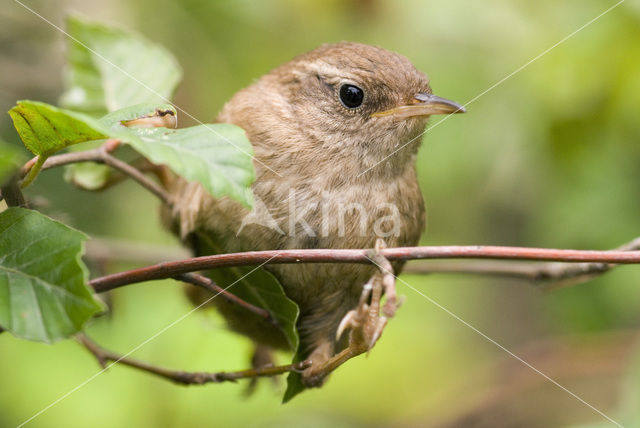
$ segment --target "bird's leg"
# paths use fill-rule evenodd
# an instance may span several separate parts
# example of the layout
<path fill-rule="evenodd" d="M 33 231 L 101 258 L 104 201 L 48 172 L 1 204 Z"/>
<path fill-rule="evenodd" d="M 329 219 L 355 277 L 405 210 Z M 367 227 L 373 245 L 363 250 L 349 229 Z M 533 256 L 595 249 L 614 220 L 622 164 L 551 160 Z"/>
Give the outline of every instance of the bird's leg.
<path fill-rule="evenodd" d="M 388 318 L 393 317 L 400 304 L 397 298 L 395 279 L 396 279 L 391 263 L 379 251 L 387 247 L 382 239 L 378 239 L 374 249 L 368 256 L 372 263 L 376 265 L 382 277 L 382 288 L 386 298 L 386 302 L 382 309 L 383 314 Z"/>
<path fill-rule="evenodd" d="M 379 315 L 380 303 L 382 292 L 382 276 L 378 271 L 365 285 L 358 306 L 353 310 L 349 311 L 341 321 L 337 331 L 337 340 L 346 329 L 350 329 L 347 347 L 337 354 L 327 358 L 324 348 L 315 350 L 309 357 L 313 365 L 302 373 L 302 382 L 308 387 L 320 386 L 330 373 L 350 359 L 371 349 L 380 336 L 387 322 L 387 317 Z"/>
<path fill-rule="evenodd" d="M 350 329 L 348 344 L 345 349 L 327 359 L 318 354 L 321 363 L 317 363 L 316 351 L 309 356 L 313 364 L 302 373 L 302 382 L 308 387 L 320 386 L 323 381 L 331 372 L 351 358 L 371 350 L 380 337 L 389 317 L 393 316 L 397 308 L 395 288 L 395 280 L 390 263 L 380 255 L 379 250 L 385 247 L 382 240 L 378 240 L 376 247 L 370 255 L 371 260 L 379 269 L 364 286 L 359 302 L 356 308 L 345 315 L 339 325 L 336 334 L 336 341 L 338 341 L 345 330 Z M 383 290 L 388 298 L 382 310 L 384 315 L 380 315 L 381 303 Z"/>
<path fill-rule="evenodd" d="M 275 365 L 271 348 L 261 344 L 256 343 L 251 358 L 251 368 L 257 370 L 272 367 L 276 366 Z M 258 377 L 251 378 L 245 391 L 245 395 L 250 396 L 255 392 L 258 382 Z M 277 378 L 273 377 L 272 379 L 275 385 L 277 385 Z"/>

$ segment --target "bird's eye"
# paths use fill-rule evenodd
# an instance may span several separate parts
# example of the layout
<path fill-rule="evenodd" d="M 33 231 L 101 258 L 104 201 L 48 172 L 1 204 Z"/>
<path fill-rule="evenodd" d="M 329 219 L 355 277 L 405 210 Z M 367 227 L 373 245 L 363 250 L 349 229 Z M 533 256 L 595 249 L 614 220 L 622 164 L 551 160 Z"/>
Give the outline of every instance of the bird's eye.
<path fill-rule="evenodd" d="M 353 109 L 358 107 L 362 104 L 364 97 L 364 93 L 362 89 L 354 85 L 349 84 L 345 84 L 340 87 L 339 94 L 340 99 L 342 103 L 345 107 Z"/>

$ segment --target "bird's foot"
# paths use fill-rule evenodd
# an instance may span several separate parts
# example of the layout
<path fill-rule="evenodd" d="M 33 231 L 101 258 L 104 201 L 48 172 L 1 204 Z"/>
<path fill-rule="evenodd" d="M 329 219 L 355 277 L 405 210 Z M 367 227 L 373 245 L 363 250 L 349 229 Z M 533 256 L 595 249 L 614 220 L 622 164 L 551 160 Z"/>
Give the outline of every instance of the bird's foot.
<path fill-rule="evenodd" d="M 356 309 L 349 311 L 341 321 L 335 335 L 338 341 L 345 330 L 351 328 L 353 338 L 350 335 L 350 343 L 355 340 L 362 347 L 367 346 L 366 351 L 370 350 L 379 338 L 389 318 L 393 317 L 399 305 L 395 285 L 395 278 L 391 264 L 381 253 L 386 246 L 382 239 L 378 239 L 374 248 L 367 256 L 379 270 L 363 288 L 359 303 Z M 382 317 L 380 313 L 380 304 L 383 292 L 386 298 L 386 302 L 382 308 Z"/>
<path fill-rule="evenodd" d="M 380 301 L 382 290 L 380 273 L 376 273 L 364 286 L 359 303 L 356 309 L 350 311 L 344 316 L 339 325 L 336 334 L 336 339 L 338 342 L 345 330 L 351 329 L 348 346 L 359 354 L 370 350 L 378 339 L 387 323 L 387 317 L 379 315 Z"/>
<path fill-rule="evenodd" d="M 314 358 L 313 353 L 309 358 L 312 362 L 312 366 L 305 370 L 302 375 L 302 381 L 308 387 L 320 386 L 324 380 L 331 372 L 351 358 L 371 350 L 380 337 L 388 319 L 394 315 L 398 305 L 395 289 L 395 277 L 390 263 L 379 253 L 384 246 L 383 240 L 378 240 L 376 247 L 369 256 L 372 261 L 379 269 L 364 286 L 357 308 L 348 312 L 341 321 L 336 332 L 336 341 L 338 341 L 344 332 L 348 329 L 350 330 L 347 347 L 339 353 L 328 358 Z M 381 311 L 381 300 L 384 292 L 387 300 Z"/>

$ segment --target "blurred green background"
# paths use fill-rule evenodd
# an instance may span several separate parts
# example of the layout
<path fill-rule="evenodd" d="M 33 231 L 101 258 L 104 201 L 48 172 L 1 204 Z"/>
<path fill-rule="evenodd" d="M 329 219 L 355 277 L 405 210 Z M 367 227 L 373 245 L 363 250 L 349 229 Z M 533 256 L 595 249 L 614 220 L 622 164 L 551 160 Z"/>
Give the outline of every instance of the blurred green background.
<path fill-rule="evenodd" d="M 26 425 L 35 427 L 294 426 L 577 426 L 614 426 L 588 406 L 542 377 L 446 311 L 453 313 L 625 426 L 640 426 L 640 359 L 634 345 L 640 321 L 640 268 L 626 266 L 588 283 L 547 293 L 513 280 L 441 275 L 402 277 L 429 299 L 401 284 L 397 285 L 407 300 L 372 353 L 343 365 L 322 389 L 306 392 L 285 406 L 279 405 L 284 383 L 261 382 L 255 395 L 246 399 L 242 383 L 183 388 L 119 365 L 85 383 L 100 370 L 93 358 L 72 340 L 49 346 L 0 335 L 0 427 L 17 425 L 69 392 L 75 391 Z M 612 248 L 640 235 L 640 2 L 628 0 L 470 104 L 467 115 L 452 117 L 426 133 L 418 167 L 429 218 L 422 244 L 495 244 L 590 249 Z M 185 70 L 174 103 L 204 122 L 212 121 L 225 101 L 235 92 L 279 64 L 322 43 L 349 40 L 379 45 L 404 54 L 429 75 L 435 93 L 465 104 L 616 3 L 598 0 L 537 1 L 400 0 L 300 1 L 112 0 L 103 2 L 24 0 L 25 4 L 56 25 L 63 26 L 65 14 L 72 11 L 136 31 L 172 50 Z M 197 312 L 155 337 L 156 333 L 191 309 L 178 286 L 168 281 L 129 286 L 114 293 L 112 315 L 95 320 L 87 331 L 96 341 L 123 354 L 154 336 L 132 356 L 176 369 L 214 371 L 246 368 L 251 344 L 227 331 L 216 314 Z M 46 171 L 27 193 L 44 212 L 94 236 L 178 247 L 179 243 L 159 226 L 156 200 L 129 182 L 99 195 L 77 190 L 64 182 L 61 171 Z M 61 74 L 64 61 L 64 35 L 14 1 L 6 1 L 0 11 L 0 110 L 6 111 L 23 98 L 55 103 L 62 89 Z M 7 115 L 0 115 L 0 138 L 16 144 L 20 143 Z M 109 264 L 110 271 L 135 265 Z"/>

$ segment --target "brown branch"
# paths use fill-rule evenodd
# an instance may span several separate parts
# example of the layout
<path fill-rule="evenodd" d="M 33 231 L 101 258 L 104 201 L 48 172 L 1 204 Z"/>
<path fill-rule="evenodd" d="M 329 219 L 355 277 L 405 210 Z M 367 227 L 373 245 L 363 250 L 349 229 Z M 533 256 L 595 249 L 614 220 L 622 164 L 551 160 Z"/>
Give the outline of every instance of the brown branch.
<path fill-rule="evenodd" d="M 220 295 L 228 301 L 238 305 L 264 319 L 273 325 L 279 326 L 277 320 L 273 317 L 271 313 L 264 309 L 251 304 L 238 297 L 217 285 L 214 281 L 207 277 L 199 274 L 191 273 L 186 273 L 175 276 L 174 279 L 195 285 L 205 289 L 217 295 Z"/>
<path fill-rule="evenodd" d="M 105 349 L 101 347 L 81 333 L 75 336 L 78 342 L 84 346 L 87 350 L 93 354 L 102 368 L 106 369 L 116 364 L 123 364 L 164 378 L 173 382 L 185 385 L 200 385 L 208 383 L 220 383 L 229 381 L 234 382 L 240 379 L 263 377 L 271 377 L 287 373 L 293 371 L 301 371 L 307 368 L 311 365 L 311 361 L 303 361 L 298 363 L 280 366 L 265 367 L 232 372 L 218 372 L 214 373 L 204 372 L 191 372 L 172 370 L 155 366 L 146 362 L 126 357 Z M 114 363 L 106 365 L 110 361 Z"/>
<path fill-rule="evenodd" d="M 123 242 L 108 240 L 92 239 L 87 242 L 85 257 L 99 263 L 103 263 L 114 258 L 131 261 L 155 262 L 159 260 L 174 259 L 187 256 L 188 252 L 179 248 L 169 247 L 159 249 L 155 246 L 147 245 L 134 242 Z M 176 280 L 194 285 L 207 290 L 214 294 L 219 294 L 228 301 L 238 305 L 257 315 L 273 325 L 279 326 L 278 321 L 266 310 L 251 304 L 238 297 L 219 286 L 211 279 L 203 275 L 192 273 L 187 273 L 174 276 Z"/>
<path fill-rule="evenodd" d="M 130 261 L 155 262 L 159 260 L 174 259 L 187 256 L 188 252 L 174 247 L 158 248 L 153 246 L 132 242 L 123 242 L 107 240 L 98 240 L 92 239 L 87 242 L 86 257 L 98 263 L 103 263 L 116 257 L 121 259 Z M 212 280 L 205 276 L 193 273 L 186 273 L 174 277 L 174 279 L 197 286 L 219 295 L 232 303 L 236 304 L 257 315 L 273 325 L 279 326 L 278 321 L 266 310 L 251 304 L 238 297 L 219 286 Z"/>
<path fill-rule="evenodd" d="M 115 157 L 105 153 L 103 156 L 104 163 L 126 174 L 159 198 L 164 204 L 172 205 L 172 198 L 162 187 L 147 177 L 137 169 L 122 161 Z"/>
<path fill-rule="evenodd" d="M 420 261 L 407 264 L 404 269 L 404 273 L 425 274 L 471 274 L 503 277 L 527 281 L 537 285 L 543 285 L 545 289 L 553 289 L 582 282 L 607 272 L 618 265 L 614 263 L 582 263 L 568 264 L 564 262 L 540 263 L 522 263 L 499 261 L 458 261 L 442 262 Z M 618 251 L 634 251 L 640 249 L 640 238 L 637 238 L 622 246 L 615 249 Z"/>
<path fill-rule="evenodd" d="M 605 273 L 617 266 L 616 264 L 596 263 L 576 263 L 570 264 L 562 262 L 541 263 L 537 262 L 522 262 L 503 260 L 457 260 L 447 261 L 425 260 L 411 260 L 404 266 L 403 273 L 414 274 L 448 274 L 481 275 L 496 277 L 501 277 L 525 281 L 537 286 L 542 286 L 548 289 L 576 284 Z M 137 242 L 119 241 L 108 239 L 92 239 L 87 242 L 86 254 L 88 258 L 101 261 L 110 260 L 125 260 L 148 264 L 189 257 L 189 251 L 173 246 L 160 247 L 156 245 L 142 244 Z M 640 249 L 640 237 L 616 249 L 626 251 Z"/>
<path fill-rule="evenodd" d="M 126 180 L 131 178 L 131 177 L 119 171 L 114 171 L 114 174 L 109 174 L 104 183 L 98 188 L 92 188 L 91 191 L 96 192 L 107 190 Z M 152 163 L 144 158 L 139 158 L 129 162 L 129 165 L 144 174 L 151 173 L 158 175 L 158 172 L 161 166 Z M 82 188 L 81 184 L 79 187 Z"/>
<path fill-rule="evenodd" d="M 101 146 L 95 149 L 52 156 L 48 158 L 42 166 L 42 170 L 45 170 L 75 163 L 90 162 L 105 164 L 121 172 L 127 176 L 133 179 L 159 198 L 164 204 L 171 204 L 172 200 L 169 194 L 159 185 L 147 177 L 140 171 L 127 163 L 120 160 L 110 154 L 119 146 L 119 140 L 110 139 Z M 35 157 L 25 164 L 21 170 L 21 175 L 25 177 L 37 162 L 38 157 Z"/>
<path fill-rule="evenodd" d="M 534 262 L 528 263 L 517 263 L 506 261 L 455 261 L 435 262 L 419 261 L 407 263 L 402 273 L 415 274 L 465 274 L 498 277 L 527 281 L 535 285 L 540 285 L 551 282 L 555 286 L 568 285 L 574 281 L 581 282 L 590 278 L 604 273 L 618 265 L 601 263 L 583 263 L 569 264 L 561 262 L 546 263 L 541 265 Z"/>
<path fill-rule="evenodd" d="M 96 278 L 90 281 L 91 286 L 99 293 L 121 286 L 150 280 L 170 278 L 188 272 L 226 267 L 266 264 L 311 263 L 351 263 L 368 264 L 372 261 L 367 257 L 369 249 L 307 249 L 305 250 L 281 250 L 257 251 L 206 256 L 187 259 L 179 261 L 167 262 Z M 467 258 L 488 259 L 524 260 L 628 264 L 640 264 L 640 251 L 629 251 L 611 250 L 605 251 L 583 250 L 568 250 L 518 247 L 486 246 L 425 246 L 423 247 L 404 247 L 383 249 L 379 253 L 389 261 L 419 259 Z"/>

